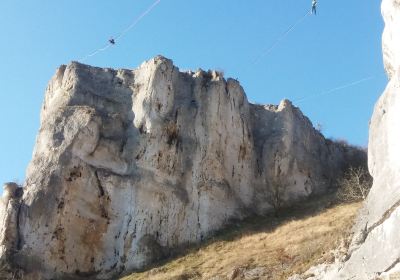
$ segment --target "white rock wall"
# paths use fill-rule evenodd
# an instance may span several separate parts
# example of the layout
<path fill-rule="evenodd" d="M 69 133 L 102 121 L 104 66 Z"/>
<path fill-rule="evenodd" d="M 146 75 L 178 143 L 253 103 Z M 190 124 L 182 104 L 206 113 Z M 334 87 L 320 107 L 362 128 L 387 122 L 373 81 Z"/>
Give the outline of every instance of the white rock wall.
<path fill-rule="evenodd" d="M 5 224 L 13 239 L 0 239 L 12 262 L 22 268 L 27 275 L 39 275 L 44 279 L 60 278 L 73 279 L 87 278 L 106 279 L 116 274 L 143 267 L 167 255 L 171 251 L 190 243 L 202 241 L 231 221 L 255 214 L 263 214 L 275 208 L 327 191 L 343 169 L 345 151 L 330 141 L 326 141 L 301 112 L 285 99 L 279 106 L 250 105 L 239 82 L 231 79 L 225 80 L 220 73 L 202 71 L 182 73 L 168 59 L 158 57 L 143 64 L 137 70 L 117 70 L 96 68 L 77 63 L 60 67 L 47 88 L 41 115 L 41 125 L 32 161 L 29 165 L 23 197 L 16 200 L 19 206 L 16 211 L 5 210 L 3 216 L 17 217 L 16 224 Z"/>

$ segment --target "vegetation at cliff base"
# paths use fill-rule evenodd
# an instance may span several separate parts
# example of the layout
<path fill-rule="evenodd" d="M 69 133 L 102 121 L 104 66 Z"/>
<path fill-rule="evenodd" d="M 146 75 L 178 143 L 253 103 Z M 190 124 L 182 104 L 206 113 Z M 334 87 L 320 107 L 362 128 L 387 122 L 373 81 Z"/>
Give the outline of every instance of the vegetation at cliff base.
<path fill-rule="evenodd" d="M 349 239 L 353 222 L 361 203 L 337 204 L 331 195 L 317 200 L 306 202 L 282 211 L 279 216 L 272 216 L 251 218 L 233 225 L 205 243 L 188 249 L 177 257 L 164 261 L 141 273 L 135 273 L 122 279 L 125 280 L 138 280 L 151 279 L 155 280 L 220 279 L 286 279 L 291 275 L 307 271 L 310 267 L 320 263 L 333 262 L 335 258 L 333 249 L 342 248 L 343 255 L 349 243 Z"/>

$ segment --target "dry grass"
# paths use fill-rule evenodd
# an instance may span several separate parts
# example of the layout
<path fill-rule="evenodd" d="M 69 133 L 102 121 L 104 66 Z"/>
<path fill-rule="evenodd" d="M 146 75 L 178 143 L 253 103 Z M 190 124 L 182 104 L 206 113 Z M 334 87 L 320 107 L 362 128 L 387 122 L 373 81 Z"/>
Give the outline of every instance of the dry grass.
<path fill-rule="evenodd" d="M 210 279 L 219 276 L 213 279 L 243 279 L 237 271 L 249 270 L 260 267 L 263 275 L 252 279 L 285 279 L 292 274 L 304 272 L 317 263 L 333 261 L 330 251 L 338 246 L 348 237 L 355 215 L 361 204 L 357 203 L 337 205 L 332 205 L 330 198 L 324 198 L 316 202 L 309 202 L 293 208 L 284 210 L 280 217 L 260 217 L 249 219 L 229 228 L 204 244 L 196 248 L 192 248 L 179 257 L 165 262 L 148 271 L 132 274 L 123 280 L 134 280 L 148 279 L 161 280 L 172 279 L 176 280 L 197 279 Z"/>

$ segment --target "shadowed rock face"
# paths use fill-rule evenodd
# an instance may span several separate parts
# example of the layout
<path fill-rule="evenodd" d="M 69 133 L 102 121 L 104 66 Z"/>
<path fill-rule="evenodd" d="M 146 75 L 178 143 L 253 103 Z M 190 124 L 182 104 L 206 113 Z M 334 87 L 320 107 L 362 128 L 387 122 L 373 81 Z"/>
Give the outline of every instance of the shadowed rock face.
<path fill-rule="evenodd" d="M 165 256 L 172 249 L 204 239 L 233 219 L 239 219 L 254 214 L 263 214 L 276 208 L 327 190 L 343 170 L 347 150 L 323 138 L 306 117 L 286 99 L 278 106 L 250 105 L 239 83 L 231 79 L 225 80 L 220 73 L 199 71 L 182 73 L 166 58 L 156 57 L 134 70 L 117 70 L 96 68 L 77 63 L 60 67 L 47 88 L 41 115 L 41 125 L 33 157 L 28 169 L 23 196 L 12 198 L 6 197 L 2 200 L 0 216 L 7 230 L 1 232 L 0 239 L 2 258 L 21 268 L 28 277 L 79 279 L 84 278 L 107 279 L 119 273 L 143 267 Z"/>

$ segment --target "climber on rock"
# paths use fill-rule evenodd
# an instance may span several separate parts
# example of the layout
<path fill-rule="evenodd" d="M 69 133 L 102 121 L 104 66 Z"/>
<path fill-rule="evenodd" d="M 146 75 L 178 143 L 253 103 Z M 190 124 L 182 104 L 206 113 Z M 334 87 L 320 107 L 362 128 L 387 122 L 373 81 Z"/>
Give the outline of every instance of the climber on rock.
<path fill-rule="evenodd" d="M 312 4 L 311 13 L 315 15 L 317 14 L 317 0 L 312 0 Z"/>
<path fill-rule="evenodd" d="M 109 43 L 113 45 L 115 45 L 115 41 L 112 37 L 110 40 L 109 38 Z"/>

